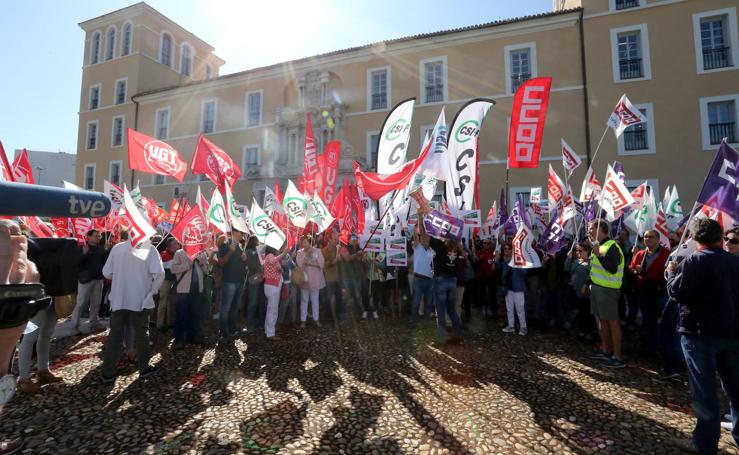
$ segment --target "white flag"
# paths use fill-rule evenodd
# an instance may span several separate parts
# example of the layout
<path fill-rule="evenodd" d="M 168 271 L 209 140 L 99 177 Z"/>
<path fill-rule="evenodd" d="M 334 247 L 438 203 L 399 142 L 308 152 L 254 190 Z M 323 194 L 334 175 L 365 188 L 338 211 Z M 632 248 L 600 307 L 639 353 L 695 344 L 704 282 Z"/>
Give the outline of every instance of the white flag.
<path fill-rule="evenodd" d="M 524 269 L 541 267 L 541 263 L 539 257 L 533 247 L 533 243 L 534 237 L 531 231 L 526 225 L 526 223 L 520 223 L 518 231 L 512 241 L 513 254 L 509 265 L 514 268 L 526 268 Z"/>
<path fill-rule="evenodd" d="M 565 168 L 569 175 L 582 163 L 581 159 L 570 146 L 566 143 L 564 139 L 561 139 L 562 154 L 563 164 Z"/>
<path fill-rule="evenodd" d="M 250 222 L 250 226 L 251 230 L 260 242 L 277 250 L 280 250 L 285 242 L 286 236 L 272 220 L 262 209 L 258 204 L 256 200 L 253 200 L 250 213 L 251 217 Z"/>
<path fill-rule="evenodd" d="M 275 211 L 281 215 L 285 214 L 285 211 L 271 188 L 265 186 L 265 193 L 263 203 L 263 208 L 264 212 L 271 217 Z"/>
<path fill-rule="evenodd" d="M 445 117 L 445 110 L 442 108 L 435 125 L 430 135 L 430 140 L 433 140 L 432 145 L 426 158 L 419 168 L 419 172 L 424 175 L 433 177 L 437 180 L 442 180 L 447 181 L 451 176 L 449 165 L 449 161 L 447 158 L 447 129 Z"/>
<path fill-rule="evenodd" d="M 282 204 L 286 211 L 290 222 L 295 226 L 301 228 L 305 228 L 307 221 L 307 203 L 305 195 L 300 192 L 295 186 L 291 180 L 288 180 L 288 184 Z"/>
<path fill-rule="evenodd" d="M 646 123 L 647 121 L 646 117 L 636 108 L 635 108 L 624 94 L 616 105 L 606 124 L 612 128 L 617 138 L 621 135 L 626 128 L 642 123 Z"/>
<path fill-rule="evenodd" d="M 330 213 L 330 212 L 323 202 L 318 194 L 315 194 L 309 201 L 310 220 L 317 225 L 320 233 L 324 231 L 330 227 L 334 220 L 334 218 Z"/>
<path fill-rule="evenodd" d="M 600 201 L 601 206 L 612 219 L 614 218 L 616 213 L 626 208 L 635 202 L 631 194 L 609 163 Z"/>
<path fill-rule="evenodd" d="M 207 221 L 225 234 L 229 232 L 230 230 L 227 213 L 222 195 L 216 187 L 211 198 L 210 205 L 207 215 Z"/>
<path fill-rule="evenodd" d="M 666 224 L 669 229 L 676 230 L 684 215 L 679 195 L 678 194 L 676 185 L 673 185 L 670 197 L 668 204 L 665 208 L 665 214 L 667 218 Z"/>
<path fill-rule="evenodd" d="M 550 212 L 554 210 L 554 208 L 559 208 L 564 198 L 565 192 L 565 185 L 553 169 L 550 163 L 549 165 L 549 169 L 547 189 Z"/>
<path fill-rule="evenodd" d="M 85 191 L 84 189 L 72 183 L 65 180 L 62 180 L 64 189 L 78 190 Z"/>
<path fill-rule="evenodd" d="M 118 186 L 112 183 L 107 180 L 104 180 L 104 193 L 111 201 L 111 211 L 116 212 L 123 206 L 123 190 Z"/>
<path fill-rule="evenodd" d="M 124 184 L 124 203 L 125 215 L 128 220 L 129 226 L 129 236 L 131 243 L 134 247 L 146 240 L 147 240 L 157 232 L 142 215 L 136 206 Z"/>
<path fill-rule="evenodd" d="M 241 213 L 236 206 L 236 204 L 229 185 L 227 184 L 225 185 L 226 197 L 225 203 L 227 216 L 233 228 L 244 233 L 248 233 L 249 231 L 247 225 L 242 217 Z"/>
<path fill-rule="evenodd" d="M 586 173 L 582 186 L 580 195 L 579 199 L 582 203 L 589 201 L 594 197 L 597 199 L 602 189 L 596 175 L 591 166 Z"/>

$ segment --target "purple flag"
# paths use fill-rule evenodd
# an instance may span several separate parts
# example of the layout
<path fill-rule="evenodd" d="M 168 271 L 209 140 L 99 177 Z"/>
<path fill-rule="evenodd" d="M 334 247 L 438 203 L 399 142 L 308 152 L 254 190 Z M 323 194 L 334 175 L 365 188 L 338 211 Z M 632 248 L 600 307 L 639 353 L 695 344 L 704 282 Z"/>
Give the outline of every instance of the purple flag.
<path fill-rule="evenodd" d="M 595 198 L 592 198 L 591 200 L 586 203 L 587 204 L 585 210 L 584 218 L 586 223 L 588 223 L 596 218 L 596 203 Z"/>
<path fill-rule="evenodd" d="M 504 189 L 501 189 L 499 205 L 499 226 L 503 226 L 506 222 L 508 218 L 508 213 L 506 199 L 506 195 Z"/>
<path fill-rule="evenodd" d="M 565 232 L 559 221 L 559 215 L 557 209 L 555 209 L 548 225 L 540 237 L 539 245 L 541 250 L 550 255 L 553 255 L 566 245 L 567 241 L 565 237 Z"/>
<path fill-rule="evenodd" d="M 613 169 L 615 172 L 619 177 L 622 183 L 625 183 L 625 173 L 623 165 L 620 161 L 615 161 L 613 167 Z"/>
<path fill-rule="evenodd" d="M 739 153 L 725 142 L 722 142 L 710 169 L 704 181 L 703 187 L 697 199 L 697 202 L 720 210 L 725 212 L 735 219 L 739 219 L 739 169 Z M 716 196 L 723 188 L 725 193 L 720 198 Z"/>
<path fill-rule="evenodd" d="M 528 213 L 524 205 L 523 196 L 519 194 L 510 216 L 505 225 L 505 231 L 506 235 L 516 235 L 519 229 L 521 223 L 523 223 L 530 229 L 532 229 L 531 221 L 528 216 Z"/>
<path fill-rule="evenodd" d="M 450 239 L 458 242 L 461 240 L 464 224 L 463 220 L 450 216 L 436 210 L 434 210 L 424 216 L 423 220 L 425 231 L 430 236 L 439 239 Z"/>

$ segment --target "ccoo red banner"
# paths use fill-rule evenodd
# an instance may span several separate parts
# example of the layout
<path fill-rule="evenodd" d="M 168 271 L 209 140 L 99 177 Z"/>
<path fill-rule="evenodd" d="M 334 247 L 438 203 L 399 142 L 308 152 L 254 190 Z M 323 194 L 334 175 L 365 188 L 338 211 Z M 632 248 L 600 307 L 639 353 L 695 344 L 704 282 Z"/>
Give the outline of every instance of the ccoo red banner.
<path fill-rule="evenodd" d="M 320 196 L 324 203 L 329 207 L 333 204 L 336 196 L 336 189 L 341 148 L 341 141 L 335 140 L 327 143 L 323 155 L 324 161 L 321 169 L 323 185 L 321 189 Z"/>
<path fill-rule="evenodd" d="M 513 103 L 509 136 L 509 142 L 508 163 L 510 168 L 537 168 L 549 99 L 552 77 L 542 77 L 528 80 L 521 85 L 516 92 Z"/>
<path fill-rule="evenodd" d="M 181 182 L 183 181 L 187 170 L 187 164 L 176 150 L 168 144 L 160 140 L 148 136 L 128 128 L 128 150 L 129 168 L 138 170 L 149 173 L 166 176 L 170 176 Z"/>

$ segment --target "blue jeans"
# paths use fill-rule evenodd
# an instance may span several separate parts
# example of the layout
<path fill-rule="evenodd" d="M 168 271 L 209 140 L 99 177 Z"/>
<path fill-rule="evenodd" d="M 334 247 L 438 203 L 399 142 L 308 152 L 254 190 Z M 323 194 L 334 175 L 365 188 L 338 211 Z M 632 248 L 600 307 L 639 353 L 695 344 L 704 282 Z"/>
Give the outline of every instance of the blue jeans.
<path fill-rule="evenodd" d="M 684 364 L 680 345 L 680 338 L 677 332 L 677 323 L 679 310 L 678 305 L 674 300 L 666 299 L 662 301 L 661 314 L 658 324 L 659 348 L 661 355 L 664 369 L 666 373 L 679 373 L 682 369 Z"/>
<path fill-rule="evenodd" d="M 434 289 L 436 297 L 437 329 L 437 341 L 441 343 L 446 342 L 446 324 L 445 315 L 448 314 L 451 320 L 453 329 L 455 336 L 460 337 L 462 336 L 461 324 L 455 307 L 456 295 L 456 277 L 436 276 L 434 279 Z"/>
<path fill-rule="evenodd" d="M 266 314 L 266 307 L 264 304 L 264 284 L 250 284 L 248 288 L 247 324 L 247 332 L 254 332 L 258 328 L 264 327 L 264 325 Z"/>
<path fill-rule="evenodd" d="M 221 286 L 221 305 L 219 315 L 219 336 L 223 337 L 228 336 L 236 332 L 236 316 L 237 318 L 242 293 L 243 283 L 237 283 L 223 282 Z"/>
<path fill-rule="evenodd" d="M 696 415 L 697 421 L 693 434 L 693 444 L 701 454 L 716 454 L 720 432 L 721 413 L 715 386 L 715 377 L 717 371 L 721 381 L 723 389 L 729 399 L 733 426 L 732 436 L 735 442 L 739 445 L 739 339 L 713 339 L 696 336 L 683 335 L 681 341 L 683 353 L 686 361 L 690 382 L 694 410 Z"/>
<path fill-rule="evenodd" d="M 192 287 L 196 289 L 189 293 L 177 293 L 176 302 L 176 317 L 174 331 L 174 339 L 175 343 L 183 343 L 196 340 L 200 338 L 200 324 L 199 297 L 196 286 Z"/>
<path fill-rule="evenodd" d="M 424 320 L 429 321 L 432 307 L 433 278 L 425 278 L 415 275 L 413 282 L 413 299 L 411 313 L 411 326 L 415 327 L 418 320 L 418 312 L 422 298 L 424 303 Z"/>

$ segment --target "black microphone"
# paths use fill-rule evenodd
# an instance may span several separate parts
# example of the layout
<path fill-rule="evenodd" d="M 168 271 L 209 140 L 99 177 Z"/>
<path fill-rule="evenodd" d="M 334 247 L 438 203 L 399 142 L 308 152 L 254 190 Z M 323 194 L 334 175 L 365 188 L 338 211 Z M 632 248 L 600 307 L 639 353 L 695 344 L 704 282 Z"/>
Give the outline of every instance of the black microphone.
<path fill-rule="evenodd" d="M 101 192 L 78 190 L 11 182 L 0 182 L 0 215 L 19 216 L 66 217 L 96 218 L 107 215 L 111 208 L 111 200 Z"/>

